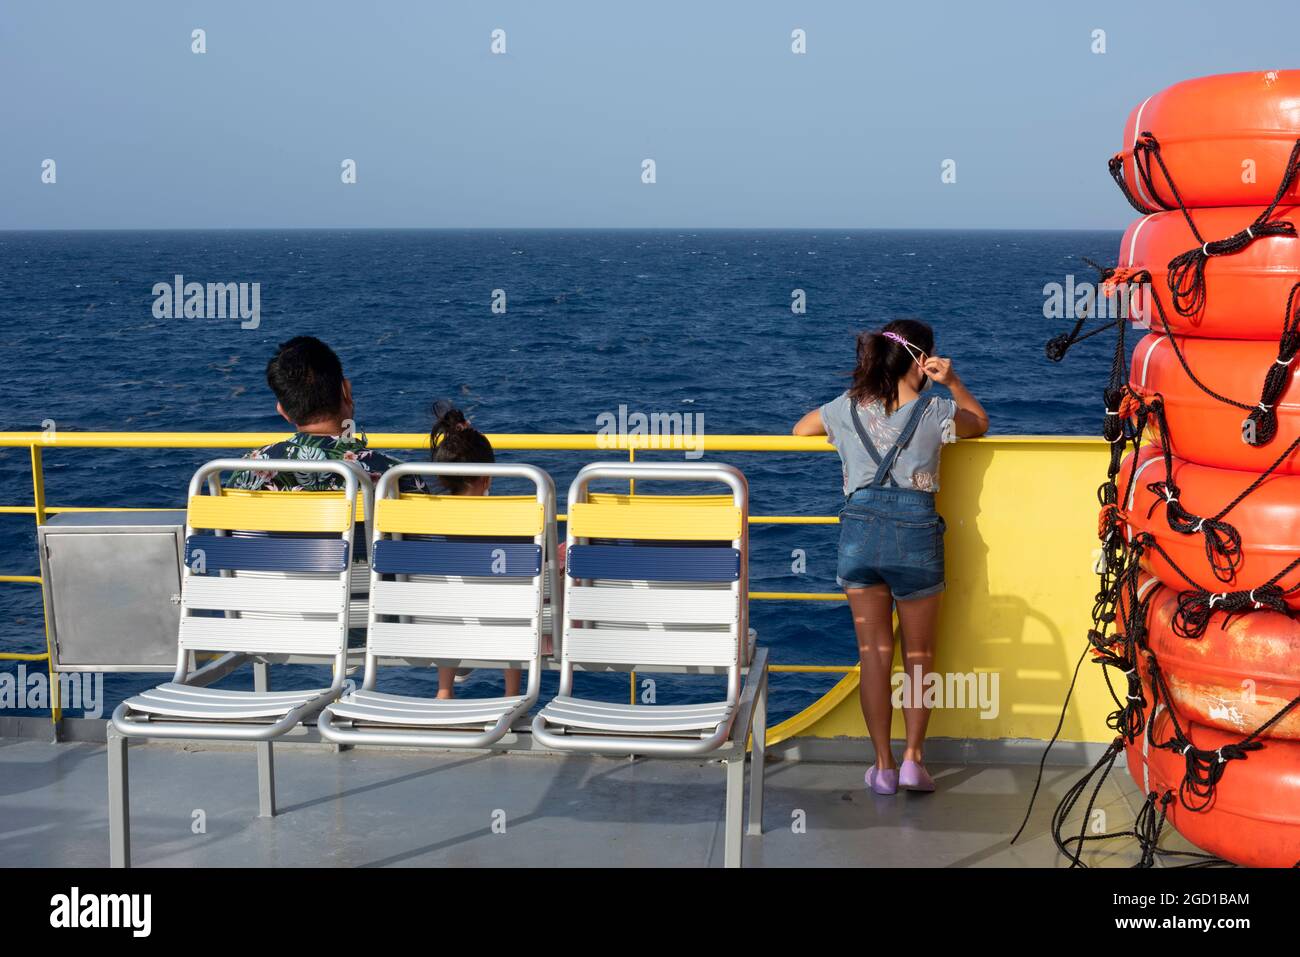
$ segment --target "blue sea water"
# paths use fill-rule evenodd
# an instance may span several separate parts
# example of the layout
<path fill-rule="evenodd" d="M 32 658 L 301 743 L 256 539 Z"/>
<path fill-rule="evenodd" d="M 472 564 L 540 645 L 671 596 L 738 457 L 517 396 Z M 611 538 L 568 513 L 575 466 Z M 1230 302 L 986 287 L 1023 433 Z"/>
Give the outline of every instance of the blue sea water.
<path fill-rule="evenodd" d="M 798 416 L 843 391 L 857 330 L 907 314 L 933 323 L 939 346 L 990 412 L 993 433 L 1097 434 L 1101 420 L 1099 391 L 1111 359 L 1102 336 L 1078 348 L 1059 366 L 1044 358 L 1043 343 L 1068 323 L 1043 318 L 1044 284 L 1093 277 L 1081 257 L 1112 261 L 1118 232 L 748 231 L 337 231 L 72 232 L 0 233 L 0 430 L 58 430 L 275 431 L 284 428 L 264 380 L 264 365 L 277 343 L 297 334 L 315 334 L 335 346 L 352 381 L 362 431 L 426 432 L 432 400 L 451 396 L 488 432 L 594 432 L 600 415 L 619 411 L 701 413 L 708 433 L 787 433 Z M 201 450 L 46 450 L 46 500 L 55 505 L 180 507 L 188 477 L 206 456 Z M 844 604 L 755 601 L 750 621 L 778 663 L 843 664 L 856 659 L 851 624 Z M 836 456 L 709 454 L 742 467 L 749 479 L 754 514 L 833 514 L 841 502 Z M 756 591 L 835 591 L 835 526 L 755 526 L 750 587 Z M 260 282 L 260 326 L 246 330 L 234 319 L 154 318 L 152 286 L 178 274 L 193 282 Z M 0 584 L 0 650 L 44 651 L 39 590 L 32 585 Z M 30 515 L 0 515 L 0 574 L 37 574 L 35 535 Z M 772 720 L 795 714 L 832 684 L 835 676 L 783 675 L 773 678 Z M 32 491 L 27 450 L 0 448 L 0 505 L 30 504 Z M 530 461 L 553 472 L 562 495 L 575 471 L 594 454 L 506 452 L 501 459 Z M 107 708 L 159 676 L 113 675 L 107 678 Z M 584 676 L 583 692 L 626 695 L 626 677 Z M 427 694 L 433 676 L 414 671 L 395 676 L 395 690 Z M 476 672 L 463 693 L 479 695 L 500 687 L 498 675 Z M 693 697 L 699 686 L 661 681 L 658 699 Z M 806 291 L 807 313 L 791 312 L 793 289 Z M 792 550 L 807 553 L 806 573 L 792 572 Z M 298 674 L 283 686 L 312 686 L 320 675 Z M 506 292 L 506 314 L 490 310 L 496 289 Z"/>

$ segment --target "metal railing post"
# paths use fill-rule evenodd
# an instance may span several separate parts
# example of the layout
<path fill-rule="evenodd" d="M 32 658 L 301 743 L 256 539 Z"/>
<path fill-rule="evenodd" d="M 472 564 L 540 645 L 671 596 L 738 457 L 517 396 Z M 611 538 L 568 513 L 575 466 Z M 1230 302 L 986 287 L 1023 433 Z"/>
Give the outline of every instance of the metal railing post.
<path fill-rule="evenodd" d="M 633 670 L 629 672 L 629 703 L 634 706 L 637 704 L 636 697 L 636 672 Z M 628 459 L 630 464 L 635 464 L 635 448 L 630 442 L 628 445 Z M 629 480 L 629 495 L 636 495 L 636 480 L 633 478 Z"/>
<path fill-rule="evenodd" d="M 54 670 L 49 620 L 45 612 L 46 604 L 46 584 L 42 578 L 41 585 L 42 618 L 45 632 L 47 673 L 49 689 L 50 714 L 56 740 L 58 736 L 58 726 L 61 719 L 61 703 L 59 695 L 59 684 Z M 35 523 L 38 527 L 46 523 L 45 494 L 42 446 L 32 443 L 30 450 L 33 490 L 33 505 Z"/>

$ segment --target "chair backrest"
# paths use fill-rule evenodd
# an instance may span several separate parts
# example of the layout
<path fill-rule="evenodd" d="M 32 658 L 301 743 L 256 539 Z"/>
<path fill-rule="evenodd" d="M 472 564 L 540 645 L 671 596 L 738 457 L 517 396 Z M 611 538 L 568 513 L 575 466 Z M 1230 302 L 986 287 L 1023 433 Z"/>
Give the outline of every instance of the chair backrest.
<path fill-rule="evenodd" d="M 545 583 L 549 577 L 553 597 L 561 592 L 555 581 L 556 529 L 554 484 L 547 472 L 527 464 L 431 463 L 400 464 L 387 472 L 377 485 L 364 687 L 374 688 L 379 658 L 390 657 L 451 663 L 470 659 L 529 669 L 528 694 L 535 695 L 540 685 Z M 405 475 L 438 476 L 451 475 L 525 479 L 535 487 L 533 496 L 472 496 L 399 493 L 399 480 Z"/>
<path fill-rule="evenodd" d="M 352 552 L 349 616 L 349 629 L 352 634 L 363 633 L 366 628 L 370 579 L 369 546 L 373 528 L 373 484 L 368 473 L 358 464 L 345 462 L 358 473 L 359 492 L 355 518 L 357 526 Z M 293 491 L 271 492 L 236 489 L 224 489 L 221 494 L 234 498 L 275 495 L 275 501 L 284 501 L 293 497 L 322 496 L 344 497 L 343 491 Z M 237 577 L 273 579 L 320 577 L 314 573 L 242 570 L 236 573 Z M 299 618 L 320 616 L 277 613 L 248 612 L 241 616 L 247 618 Z M 281 536 L 287 533 L 243 532 L 242 535 Z"/>
<path fill-rule="evenodd" d="M 344 479 L 342 492 L 231 492 L 220 487 L 220 473 L 249 467 L 246 459 L 218 459 L 201 466 L 190 481 L 187 511 L 186 554 L 182 570 L 181 615 L 177 677 L 183 681 L 191 651 L 333 656 L 335 685 L 341 685 L 345 668 L 352 560 L 360 483 L 357 469 L 341 461 L 258 460 L 258 470 L 332 473 Z"/>
<path fill-rule="evenodd" d="M 561 694 L 569 694 L 574 667 L 648 671 L 694 669 L 710 673 L 726 668 L 732 691 L 738 693 L 739 669 L 747 663 L 748 603 L 748 489 L 741 471 L 727 465 L 598 463 L 582 468 L 569 490 L 563 630 Z M 659 481 L 723 483 L 729 495 L 589 494 L 590 483 L 604 479 Z"/>

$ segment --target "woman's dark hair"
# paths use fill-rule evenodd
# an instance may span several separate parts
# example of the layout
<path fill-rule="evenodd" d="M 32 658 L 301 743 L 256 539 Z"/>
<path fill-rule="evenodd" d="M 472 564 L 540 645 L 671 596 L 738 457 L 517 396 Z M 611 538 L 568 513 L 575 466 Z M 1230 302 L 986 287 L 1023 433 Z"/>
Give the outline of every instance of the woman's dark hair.
<path fill-rule="evenodd" d="M 266 380 L 288 418 L 296 425 L 312 424 L 338 414 L 342 406 L 344 377 L 340 360 L 330 347 L 314 336 L 298 336 L 280 344 L 276 353 L 267 364 Z"/>
<path fill-rule="evenodd" d="M 494 451 L 487 437 L 470 425 L 462 411 L 447 400 L 440 400 L 434 404 L 432 412 L 435 419 L 430 436 L 432 461 L 446 463 L 491 463 L 495 461 Z M 478 477 L 457 475 L 438 476 L 442 488 L 451 494 L 463 494 Z"/>
<path fill-rule="evenodd" d="M 890 410 L 898 403 L 898 381 L 904 377 L 915 362 L 915 358 L 903 344 L 886 336 L 887 331 L 901 337 L 928 356 L 934 351 L 934 334 L 932 328 L 923 321 L 912 319 L 899 319 L 888 323 L 878 332 L 864 331 L 857 337 L 857 365 L 853 373 L 849 393 L 851 400 L 859 403 L 877 398 Z"/>

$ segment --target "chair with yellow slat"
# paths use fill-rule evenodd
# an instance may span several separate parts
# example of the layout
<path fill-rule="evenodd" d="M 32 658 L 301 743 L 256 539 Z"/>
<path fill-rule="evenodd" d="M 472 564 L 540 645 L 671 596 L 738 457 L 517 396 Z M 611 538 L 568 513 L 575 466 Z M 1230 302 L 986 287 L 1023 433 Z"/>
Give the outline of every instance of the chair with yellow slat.
<path fill-rule="evenodd" d="M 754 760 L 750 800 L 750 833 L 761 833 L 766 694 L 766 650 L 758 648 L 748 624 L 748 488 L 743 474 L 732 466 L 705 464 L 617 464 L 591 464 L 580 471 L 568 492 L 565 591 L 560 619 L 560 687 L 558 696 L 540 710 L 533 721 L 533 740 L 558 751 L 692 758 L 719 756 L 727 766 L 727 806 L 724 860 L 728 867 L 741 863 L 743 783 L 747 744 L 752 735 Z M 626 671 L 727 676 L 725 699 L 697 704 L 620 704 L 577 697 L 573 692 L 574 670 Z M 641 483 L 710 482 L 726 486 L 728 495 L 664 495 L 592 493 L 590 485 L 599 480 L 632 480 Z"/>
<path fill-rule="evenodd" d="M 367 472 L 358 465 L 344 461 L 358 474 L 359 492 L 354 513 L 357 530 L 351 568 L 349 627 L 354 645 L 358 643 L 365 630 L 370 578 L 368 549 L 373 521 L 373 488 Z M 281 524 L 291 515 L 297 513 L 311 514 L 315 510 L 332 508 L 321 503 L 333 500 L 342 503 L 343 491 L 299 491 L 253 490 L 222 488 L 215 494 L 238 503 L 233 514 L 237 515 L 239 509 L 250 507 L 248 503 L 263 501 L 272 503 L 272 509 L 282 515 Z M 246 570 L 235 573 L 240 577 L 272 579 L 286 577 L 284 572 Z M 262 534 L 292 534 L 293 529 L 265 529 Z M 299 617 L 273 613 L 264 613 L 245 617 Z"/>
<path fill-rule="evenodd" d="M 194 474 L 189 485 L 176 669 L 172 681 L 127 699 L 114 711 L 108 730 L 110 861 L 113 866 L 130 865 L 127 748 L 128 739 L 215 740 L 256 742 L 261 817 L 275 814 L 272 741 L 290 732 L 341 694 L 346 673 L 351 571 L 360 488 L 370 480 L 359 467 L 342 461 L 259 460 L 263 470 L 329 473 L 345 484 L 342 493 L 230 492 L 221 488 L 220 474 L 248 467 L 244 459 L 219 459 L 207 463 Z M 295 657 L 331 661 L 332 678 L 328 687 L 278 692 L 270 690 L 267 663 Z M 254 669 L 254 691 L 217 689 L 212 684 L 250 662 Z M 198 657 L 212 652 L 217 658 L 199 668 Z"/>
<path fill-rule="evenodd" d="M 389 470 L 377 485 L 365 669 L 362 687 L 321 711 L 317 726 L 325 739 L 342 744 L 450 748 L 487 748 L 498 742 L 533 707 L 540 692 L 545 614 L 545 582 L 557 575 L 554 485 L 545 471 L 523 464 L 407 463 Z M 389 693 L 378 688 L 382 664 L 393 659 L 453 669 L 466 665 L 529 670 L 525 694 L 486 698 L 448 699 Z M 534 496 L 397 495 L 398 482 L 405 475 L 437 476 L 450 474 L 523 479 L 534 484 Z M 551 595 L 562 594 L 552 580 Z"/>

